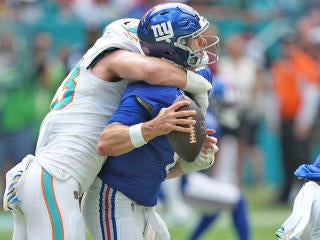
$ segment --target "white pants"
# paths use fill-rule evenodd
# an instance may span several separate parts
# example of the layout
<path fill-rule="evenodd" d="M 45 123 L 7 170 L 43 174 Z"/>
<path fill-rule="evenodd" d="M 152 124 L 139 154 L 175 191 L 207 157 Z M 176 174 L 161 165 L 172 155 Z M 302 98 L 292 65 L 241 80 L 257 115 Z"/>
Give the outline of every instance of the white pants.
<path fill-rule="evenodd" d="M 205 214 L 209 214 L 219 209 L 233 209 L 240 199 L 241 195 L 240 190 L 236 185 L 225 182 L 218 180 L 199 172 L 192 172 L 187 175 L 187 183 L 184 189 L 184 194 L 186 202 L 190 204 L 193 208 Z"/>
<path fill-rule="evenodd" d="M 287 239 L 292 240 L 296 239 L 303 240 L 320 240 L 320 186 L 316 182 L 312 181 L 307 181 L 300 190 L 295 199 L 292 211 L 290 215 L 285 221 L 277 232 L 278 239 Z"/>
<path fill-rule="evenodd" d="M 14 230 L 13 239 L 16 240 L 73 240 L 85 240 L 85 226 L 83 218 L 80 211 L 78 195 L 79 189 L 79 184 L 72 178 L 62 181 L 53 178 L 49 173 L 45 171 L 37 161 L 32 161 L 24 174 L 16 190 L 21 200 L 19 207 L 13 211 L 14 221 Z"/>
<path fill-rule="evenodd" d="M 84 195 L 82 203 L 82 210 L 86 224 L 94 240 L 104 239 L 109 240 L 167 240 L 171 238 L 165 224 L 160 217 L 155 211 L 153 207 L 145 207 L 138 204 L 128 198 L 120 192 L 115 190 L 104 184 L 102 182 L 98 177 L 91 186 L 88 192 Z"/>

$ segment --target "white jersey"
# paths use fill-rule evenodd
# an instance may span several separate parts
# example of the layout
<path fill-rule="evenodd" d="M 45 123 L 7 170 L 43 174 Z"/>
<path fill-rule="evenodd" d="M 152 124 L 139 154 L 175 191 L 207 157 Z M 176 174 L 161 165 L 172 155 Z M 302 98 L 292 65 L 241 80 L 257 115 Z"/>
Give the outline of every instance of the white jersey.
<path fill-rule="evenodd" d="M 87 67 L 104 51 L 119 48 L 135 52 L 143 53 L 136 35 L 136 29 L 139 20 L 135 19 L 122 19 L 116 21 L 105 28 L 103 35 L 87 53 L 83 57 L 79 63 L 70 73 L 63 82 L 57 91 L 51 103 L 51 110 L 42 122 L 36 149 L 36 157 L 42 166 L 52 175 L 57 178 L 63 180 L 73 176 L 79 183 L 82 193 L 87 190 L 100 170 L 106 158 L 98 155 L 97 148 L 97 140 L 100 134 L 105 127 L 109 118 L 118 106 L 121 96 L 127 85 L 128 80 L 124 80 L 117 82 L 109 82 L 99 79 L 91 74 Z"/>

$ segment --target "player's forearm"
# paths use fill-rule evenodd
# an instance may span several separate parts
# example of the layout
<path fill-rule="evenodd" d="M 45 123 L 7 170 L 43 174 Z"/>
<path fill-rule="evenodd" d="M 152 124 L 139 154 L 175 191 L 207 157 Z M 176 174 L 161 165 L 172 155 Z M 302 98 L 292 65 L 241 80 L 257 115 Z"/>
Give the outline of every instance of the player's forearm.
<path fill-rule="evenodd" d="M 144 69 L 144 75 L 143 80 L 153 85 L 163 85 L 174 86 L 178 88 L 182 89 L 186 86 L 187 82 L 187 76 L 186 71 L 179 67 L 171 63 L 161 59 L 149 57 L 149 63 Z"/>
<path fill-rule="evenodd" d="M 170 62 L 158 58 L 145 56 L 140 54 L 131 52 L 124 50 L 118 50 L 112 53 L 112 58 L 107 59 L 110 66 L 110 70 L 117 76 L 121 78 L 128 79 L 132 81 L 145 81 L 153 85 L 164 85 L 175 86 L 182 89 L 186 86 L 187 82 L 187 76 L 186 71 Z"/>
<path fill-rule="evenodd" d="M 129 133 L 129 127 L 118 123 L 113 123 L 115 124 L 108 125 L 103 131 L 100 135 L 99 140 L 98 138 L 97 148 L 99 155 L 104 156 L 114 156 L 122 154 L 128 152 L 134 148 L 130 140 Z"/>
<path fill-rule="evenodd" d="M 115 124 L 108 125 L 103 131 L 100 136 L 98 140 L 97 148 L 100 156 L 114 156 L 123 154 L 128 152 L 139 146 L 135 146 L 134 137 L 132 137 L 132 132 L 130 136 L 130 128 L 132 129 L 133 126 L 128 126 L 118 123 L 113 123 Z M 152 121 L 148 121 L 141 125 L 141 136 L 145 142 L 141 143 L 144 144 L 156 137 L 164 134 L 158 130 L 154 125 Z"/>
<path fill-rule="evenodd" d="M 180 165 L 178 161 L 173 168 L 167 175 L 166 179 L 170 179 L 182 176 L 185 173 L 182 170 Z"/>

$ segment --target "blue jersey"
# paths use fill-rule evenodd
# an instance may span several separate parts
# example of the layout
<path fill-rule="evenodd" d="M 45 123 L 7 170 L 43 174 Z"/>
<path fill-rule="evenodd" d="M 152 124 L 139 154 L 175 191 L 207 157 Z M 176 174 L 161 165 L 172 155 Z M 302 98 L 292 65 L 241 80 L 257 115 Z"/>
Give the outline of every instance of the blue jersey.
<path fill-rule="evenodd" d="M 157 197 L 160 186 L 167 176 L 167 170 L 174 165 L 174 161 L 173 157 L 174 151 L 168 141 L 166 136 L 160 136 L 153 139 L 146 144 L 127 153 L 117 156 L 112 156 L 108 157 L 98 176 L 103 182 L 116 190 L 121 192 L 129 198 L 141 205 L 148 206 L 155 206 L 157 202 Z M 125 125 L 132 125 L 150 120 L 157 116 L 162 107 L 169 107 L 177 97 L 183 93 L 180 90 L 174 87 L 150 85 L 144 82 L 130 83 L 125 91 L 119 106 L 109 120 L 108 125 L 116 121 Z M 137 100 L 138 97 L 148 103 L 153 108 L 145 108 Z"/>

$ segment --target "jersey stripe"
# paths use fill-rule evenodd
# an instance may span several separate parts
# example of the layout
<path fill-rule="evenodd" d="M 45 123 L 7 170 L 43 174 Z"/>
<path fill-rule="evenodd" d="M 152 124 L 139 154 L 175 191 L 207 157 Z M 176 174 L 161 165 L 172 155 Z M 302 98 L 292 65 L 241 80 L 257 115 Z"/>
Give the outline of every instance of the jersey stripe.
<path fill-rule="evenodd" d="M 105 233 L 104 218 L 104 214 L 105 210 L 103 205 L 104 195 L 105 185 L 103 184 L 102 183 L 101 188 L 99 194 L 99 206 L 100 212 L 99 210 L 100 218 L 100 224 L 101 234 L 102 240 L 106 240 L 105 237 Z"/>
<path fill-rule="evenodd" d="M 115 200 L 116 192 L 117 192 L 116 190 L 112 190 L 111 197 L 111 215 L 113 230 L 114 240 L 117 240 L 118 239 L 117 236 L 116 219 L 115 216 Z"/>
<path fill-rule="evenodd" d="M 100 224 L 101 236 L 103 240 L 116 240 L 118 239 L 117 234 L 117 225 L 115 215 L 115 206 L 116 190 L 114 190 L 109 186 L 102 184 L 99 194 L 99 208 L 101 209 L 99 218 Z"/>
<path fill-rule="evenodd" d="M 107 239 L 111 239 L 111 232 L 110 225 L 108 220 L 109 218 L 109 213 L 110 215 L 109 210 L 110 210 L 109 203 L 109 193 L 111 189 L 110 186 L 107 186 L 107 188 L 105 196 L 105 217 L 106 227 L 107 235 Z"/>
<path fill-rule="evenodd" d="M 42 169 L 41 183 L 42 187 L 42 192 L 43 196 L 46 206 L 50 220 L 52 231 L 52 240 L 63 240 L 64 238 L 64 231 L 62 219 L 60 211 L 56 200 L 54 191 L 53 178 L 46 170 Z"/>

